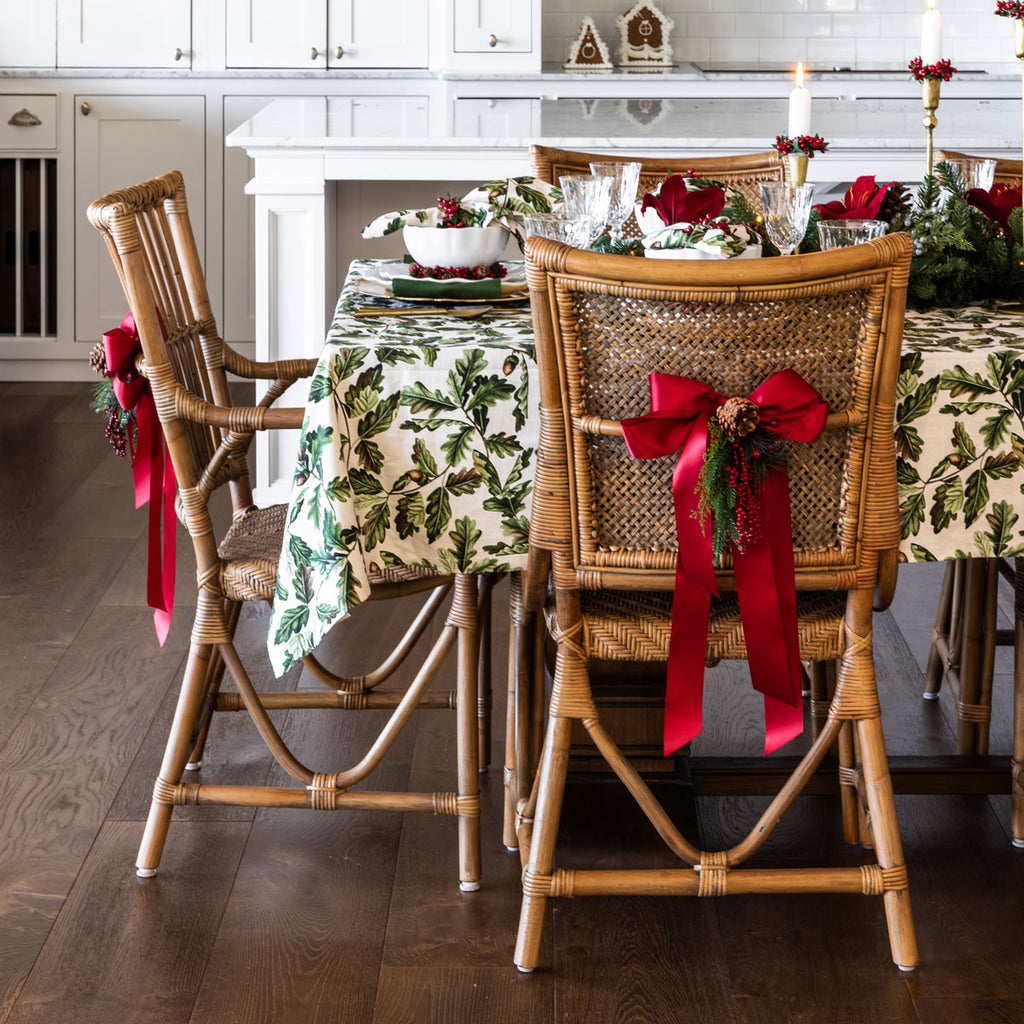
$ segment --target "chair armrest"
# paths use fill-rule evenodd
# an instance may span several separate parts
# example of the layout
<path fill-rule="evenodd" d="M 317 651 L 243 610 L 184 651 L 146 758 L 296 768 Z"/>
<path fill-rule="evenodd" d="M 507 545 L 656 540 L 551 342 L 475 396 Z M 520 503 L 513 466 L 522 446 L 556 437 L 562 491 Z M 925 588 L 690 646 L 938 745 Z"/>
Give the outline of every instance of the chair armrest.
<path fill-rule="evenodd" d="M 290 382 L 312 376 L 318 363 L 316 358 L 284 360 L 269 362 L 254 361 L 243 356 L 226 343 L 222 343 L 225 370 L 236 376 L 249 379 L 278 379 Z"/>

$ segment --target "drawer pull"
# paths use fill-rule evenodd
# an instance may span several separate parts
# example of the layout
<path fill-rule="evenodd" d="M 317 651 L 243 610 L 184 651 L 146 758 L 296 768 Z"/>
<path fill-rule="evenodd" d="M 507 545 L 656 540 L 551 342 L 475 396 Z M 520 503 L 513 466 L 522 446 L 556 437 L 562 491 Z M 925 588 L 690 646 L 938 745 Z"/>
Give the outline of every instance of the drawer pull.
<path fill-rule="evenodd" d="M 83 116 L 88 116 L 90 112 L 91 108 L 88 102 L 83 102 L 80 108 Z"/>
<path fill-rule="evenodd" d="M 183 56 L 183 52 L 181 48 L 175 48 L 174 59 L 176 62 L 181 60 Z"/>
<path fill-rule="evenodd" d="M 492 48 L 496 47 L 498 40 L 494 34 L 490 34 L 488 45 Z"/>
<path fill-rule="evenodd" d="M 35 126 L 42 124 L 41 120 L 37 115 L 26 108 L 22 108 L 13 114 L 10 118 L 7 123 L 12 126 L 24 127 Z"/>
<path fill-rule="evenodd" d="M 340 45 L 336 47 L 336 59 L 341 59 L 344 55 L 344 48 Z"/>
<path fill-rule="evenodd" d="M 313 62 L 317 60 L 319 56 L 319 52 L 316 47 L 312 47 L 310 53 L 310 58 Z"/>

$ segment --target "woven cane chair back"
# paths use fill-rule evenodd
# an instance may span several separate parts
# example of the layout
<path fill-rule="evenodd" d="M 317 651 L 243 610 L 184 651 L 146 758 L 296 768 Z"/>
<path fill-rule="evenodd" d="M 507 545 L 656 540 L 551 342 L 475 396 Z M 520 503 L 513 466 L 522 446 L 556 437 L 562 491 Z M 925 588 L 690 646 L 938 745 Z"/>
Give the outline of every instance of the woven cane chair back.
<path fill-rule="evenodd" d="M 1022 161 L 1013 159 L 996 159 L 995 163 L 994 184 L 1001 183 L 1016 187 L 1022 186 Z M 935 162 L 948 161 L 982 159 L 989 159 L 957 151 L 939 150 L 935 154 Z"/>
<path fill-rule="evenodd" d="M 652 191 L 667 175 L 693 172 L 696 176 L 716 179 L 741 192 L 756 212 L 761 212 L 760 182 L 783 181 L 786 165 L 774 151 L 733 156 L 667 159 L 663 158 L 641 159 L 641 171 L 638 188 L 638 197 Z M 559 176 L 590 173 L 589 163 L 594 161 L 623 160 L 635 159 L 628 154 L 614 155 L 568 151 L 536 145 L 531 147 L 531 158 L 535 176 L 557 185 Z M 623 226 L 624 235 L 635 238 L 642 234 L 632 213 Z"/>
<path fill-rule="evenodd" d="M 529 244 L 529 269 L 548 438 L 541 448 L 552 453 L 538 464 L 538 490 L 561 492 L 556 500 L 536 504 L 533 536 L 540 545 L 570 552 L 580 587 L 671 587 L 677 547 L 671 488 L 674 458 L 639 461 L 629 456 L 617 421 L 649 411 L 649 373 L 660 372 L 698 378 L 724 395 L 747 395 L 772 373 L 791 367 L 815 386 L 829 405 L 831 428 L 816 443 L 788 445 L 795 563 L 807 586 L 822 590 L 823 578 L 840 589 L 869 584 L 877 559 L 865 555 L 899 545 L 892 421 L 893 395 L 878 393 L 879 367 L 898 359 L 910 242 L 905 236 L 889 236 L 869 245 L 790 260 L 666 263 L 585 253 L 536 237 Z M 569 473 L 559 481 L 555 463 L 561 458 Z M 864 491 L 870 467 L 871 495 Z"/>
<path fill-rule="evenodd" d="M 164 428 L 179 485 L 184 491 L 204 480 L 204 495 L 229 479 L 245 481 L 236 499 L 246 505 L 250 500 L 244 450 L 225 452 L 221 447 L 228 431 L 201 422 L 204 405 L 231 406 L 224 367 L 224 347 L 213 316 L 190 221 L 182 176 L 173 171 L 145 183 L 107 194 L 89 205 L 89 221 L 102 232 L 134 316 L 144 355 L 146 373 Z M 189 505 L 183 511 L 187 522 Z"/>

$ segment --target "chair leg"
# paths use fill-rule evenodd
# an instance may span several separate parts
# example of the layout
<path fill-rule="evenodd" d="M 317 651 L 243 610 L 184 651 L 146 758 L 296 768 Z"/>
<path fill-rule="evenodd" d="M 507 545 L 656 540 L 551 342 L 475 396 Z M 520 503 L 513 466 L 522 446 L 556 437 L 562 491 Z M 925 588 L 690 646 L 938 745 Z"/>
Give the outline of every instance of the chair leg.
<path fill-rule="evenodd" d="M 860 821 L 860 799 L 859 788 L 860 772 L 857 766 L 852 727 L 850 722 L 844 722 L 837 741 L 843 835 L 844 842 L 855 845 L 859 843 L 862 837 Z"/>
<path fill-rule="evenodd" d="M 883 898 L 893 962 L 903 971 L 915 970 L 919 961 L 908 890 L 907 873 L 896 817 L 893 792 L 885 750 L 880 717 L 874 716 L 856 721 L 864 775 L 865 791 L 877 861 L 882 870 L 885 887 Z"/>
<path fill-rule="evenodd" d="M 209 664 L 203 704 L 194 731 L 192 747 L 185 766 L 186 770 L 195 771 L 201 768 L 210 725 L 212 720 L 225 669 L 225 665 L 218 649 L 214 649 Z M 225 619 L 229 635 L 233 640 L 242 607 L 241 602 L 233 601 L 225 601 Z"/>
<path fill-rule="evenodd" d="M 955 694 L 958 724 L 956 754 L 978 754 L 978 722 L 986 716 L 986 709 L 980 706 L 981 683 L 984 634 L 987 559 L 968 559 L 965 569 L 964 597 L 961 611 L 963 618 L 963 631 L 960 658 L 959 685 Z"/>
<path fill-rule="evenodd" d="M 458 575 L 455 579 L 455 587 L 447 624 L 457 629 L 457 789 L 460 890 L 473 891 L 478 890 L 481 873 L 480 822 L 480 805 L 477 714 L 478 689 L 477 678 L 479 647 L 477 612 L 479 604 L 476 577 Z"/>
<path fill-rule="evenodd" d="M 482 576 L 478 578 L 479 596 L 477 618 L 477 627 L 479 639 L 479 652 L 477 672 L 478 691 L 477 696 L 478 764 L 481 773 L 490 767 L 491 745 L 492 675 L 491 670 L 491 642 L 492 592 L 498 576 Z"/>
<path fill-rule="evenodd" d="M 960 561 L 952 561 L 946 564 L 938 605 L 929 656 L 924 677 L 924 698 L 931 700 L 938 699 L 951 641 L 952 613 L 958 574 L 962 568 Z"/>
<path fill-rule="evenodd" d="M 811 662 L 808 674 L 810 689 L 810 716 L 812 732 L 812 738 L 816 738 L 821 732 L 827 718 L 835 683 L 836 665 L 835 661 Z"/>
<path fill-rule="evenodd" d="M 552 715 L 548 727 L 538 779 L 537 805 L 530 845 L 529 861 L 523 875 L 523 897 L 514 960 L 519 971 L 528 973 L 537 966 L 553 867 L 558 827 L 566 780 L 572 723 L 573 719 Z"/>
<path fill-rule="evenodd" d="M 137 873 L 141 878 L 155 875 L 160 862 L 173 810 L 170 792 L 180 782 L 193 742 L 193 732 L 200 714 L 210 674 L 210 665 L 214 650 L 212 646 L 192 642 L 173 721 L 155 787 L 152 801 L 136 863 Z"/>
<path fill-rule="evenodd" d="M 1011 799 L 1011 814 L 1012 842 L 1015 847 L 1024 848 L 1024 558 L 1016 558 L 1014 575 L 1015 591 L 1014 635 L 1015 639 L 1013 691 L 1014 718 Z"/>

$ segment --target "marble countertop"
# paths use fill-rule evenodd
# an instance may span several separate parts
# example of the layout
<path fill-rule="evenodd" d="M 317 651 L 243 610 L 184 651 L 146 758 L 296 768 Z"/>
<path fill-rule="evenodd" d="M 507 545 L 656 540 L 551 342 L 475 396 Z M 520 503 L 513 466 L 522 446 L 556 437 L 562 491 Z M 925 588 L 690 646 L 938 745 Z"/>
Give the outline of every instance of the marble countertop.
<path fill-rule="evenodd" d="M 529 134 L 480 135 L 475 121 L 460 134 L 457 121 L 440 123 L 423 134 L 410 134 L 400 110 L 375 112 L 372 134 L 353 134 L 349 100 L 341 97 L 299 97 L 275 100 L 228 136 L 227 144 L 248 149 L 439 150 L 479 149 L 522 150 L 534 143 L 579 150 L 666 149 L 761 151 L 772 147 L 775 135 L 785 130 L 787 109 L 785 97 L 751 98 L 592 99 L 516 100 L 529 106 Z M 847 96 L 836 98 L 814 98 L 813 129 L 830 141 L 831 151 L 875 150 L 920 148 L 924 140 L 920 100 Z M 1020 99 L 944 98 L 937 112 L 936 146 L 971 151 L 1020 151 Z"/>

